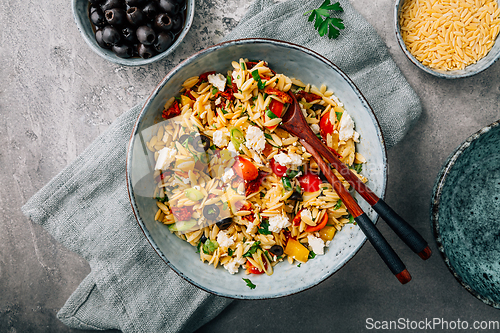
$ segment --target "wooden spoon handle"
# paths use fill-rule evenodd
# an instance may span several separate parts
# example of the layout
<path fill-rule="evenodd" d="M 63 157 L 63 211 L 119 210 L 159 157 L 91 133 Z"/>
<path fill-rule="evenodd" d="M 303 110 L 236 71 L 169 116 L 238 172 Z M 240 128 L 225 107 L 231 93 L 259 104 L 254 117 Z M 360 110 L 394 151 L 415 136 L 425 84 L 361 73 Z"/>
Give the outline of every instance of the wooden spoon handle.
<path fill-rule="evenodd" d="M 314 158 L 325 176 L 339 196 L 367 238 L 394 275 L 395 275 L 403 285 L 412 279 L 404 264 L 372 222 L 342 184 L 318 152 L 306 141 L 302 139 L 299 141 Z"/>

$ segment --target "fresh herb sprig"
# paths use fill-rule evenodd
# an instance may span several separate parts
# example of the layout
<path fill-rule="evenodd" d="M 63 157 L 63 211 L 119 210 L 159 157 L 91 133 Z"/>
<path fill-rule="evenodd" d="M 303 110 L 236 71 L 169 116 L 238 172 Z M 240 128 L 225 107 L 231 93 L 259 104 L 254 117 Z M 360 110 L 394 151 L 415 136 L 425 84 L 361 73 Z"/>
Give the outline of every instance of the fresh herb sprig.
<path fill-rule="evenodd" d="M 309 15 L 308 22 L 314 22 L 314 26 L 317 31 L 321 37 L 328 33 L 328 37 L 331 39 L 337 38 L 340 34 L 340 30 L 345 28 L 344 24 L 342 19 L 333 17 L 329 17 L 332 12 L 344 12 L 339 2 L 330 5 L 330 0 L 325 0 L 321 6 L 317 9 L 312 10 L 305 13 L 304 15 Z"/>

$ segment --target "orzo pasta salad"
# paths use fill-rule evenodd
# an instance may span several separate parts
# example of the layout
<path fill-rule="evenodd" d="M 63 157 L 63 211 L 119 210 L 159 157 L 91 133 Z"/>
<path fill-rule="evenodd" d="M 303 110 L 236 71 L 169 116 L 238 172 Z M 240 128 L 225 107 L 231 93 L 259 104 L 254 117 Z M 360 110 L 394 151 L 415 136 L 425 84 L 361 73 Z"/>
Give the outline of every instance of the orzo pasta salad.
<path fill-rule="evenodd" d="M 155 159 L 155 193 L 158 209 L 155 219 L 167 225 L 172 232 L 192 245 L 202 261 L 217 267 L 221 265 L 233 275 L 242 267 L 249 274 L 273 274 L 273 266 L 282 261 L 304 263 L 318 255 L 322 255 L 337 231 L 353 220 L 336 193 L 320 172 L 316 162 L 295 137 L 277 126 L 291 101 L 290 92 L 295 95 L 312 130 L 364 181 L 361 171 L 365 159 L 355 150 L 355 142 L 359 142 L 359 135 L 354 129 L 354 122 L 338 99 L 323 85 L 319 88 L 273 71 L 265 61 L 252 61 L 241 59 L 232 63 L 227 73 L 207 72 L 187 79 L 178 95 L 171 98 L 166 102 L 162 115 L 166 119 L 158 124 L 158 129 L 147 144 Z M 334 171 L 346 188 L 350 186 L 338 172 Z"/>

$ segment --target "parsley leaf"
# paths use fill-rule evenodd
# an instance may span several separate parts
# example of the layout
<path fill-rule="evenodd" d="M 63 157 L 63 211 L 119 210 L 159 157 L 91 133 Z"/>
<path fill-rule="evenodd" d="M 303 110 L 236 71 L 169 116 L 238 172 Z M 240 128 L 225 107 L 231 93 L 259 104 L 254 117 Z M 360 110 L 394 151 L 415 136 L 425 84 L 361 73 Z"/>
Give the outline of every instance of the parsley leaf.
<path fill-rule="evenodd" d="M 335 111 L 336 116 L 338 121 L 340 121 L 343 113 L 341 112 L 339 112 Z"/>
<path fill-rule="evenodd" d="M 342 204 L 342 203 L 341 199 L 338 199 L 336 204 L 333 208 L 333 210 L 337 210 L 337 209 L 341 208 Z"/>
<path fill-rule="evenodd" d="M 209 239 L 207 239 L 203 245 L 203 252 L 206 254 L 211 254 L 216 250 L 219 245 L 217 242 L 218 241 L 212 241 Z"/>
<path fill-rule="evenodd" d="M 350 168 L 354 169 L 359 175 L 362 171 L 362 164 L 352 164 L 354 165 Z"/>
<path fill-rule="evenodd" d="M 212 89 L 212 95 L 214 95 L 219 91 L 218 88 L 214 87 Z"/>
<path fill-rule="evenodd" d="M 259 75 L 259 74 L 258 70 L 255 70 L 251 72 L 253 78 L 258 84 L 258 88 L 260 89 L 264 89 L 265 87 L 265 83 L 263 83 Z"/>
<path fill-rule="evenodd" d="M 322 37 L 328 33 L 328 37 L 331 39 L 337 38 L 340 34 L 340 30 L 345 28 L 344 24 L 342 19 L 338 18 L 330 17 L 332 11 L 335 12 L 344 12 L 339 2 L 330 5 L 330 0 L 325 0 L 321 6 L 317 9 L 312 10 L 305 13 L 304 16 L 310 14 L 308 18 L 309 23 L 314 21 L 314 27 L 318 32 L 321 37 Z"/>
<path fill-rule="evenodd" d="M 309 256 L 308 254 L 308 259 L 314 259 L 316 255 L 314 252 L 315 251 L 310 251 Z"/>
<path fill-rule="evenodd" d="M 268 108 L 266 110 L 266 115 L 271 119 L 279 118 Z"/>
<path fill-rule="evenodd" d="M 257 251 L 260 247 L 260 241 L 255 241 L 257 242 L 254 242 L 248 251 L 244 254 L 243 253 L 243 257 L 249 257 Z"/>
<path fill-rule="evenodd" d="M 234 254 L 234 250 L 233 250 L 230 248 L 228 248 L 228 256 L 230 256 L 230 257 Z"/>
<path fill-rule="evenodd" d="M 252 283 L 250 279 L 248 279 L 242 278 L 243 281 L 245 281 L 247 286 L 251 289 L 255 289 L 256 287 L 256 285 Z"/>
<path fill-rule="evenodd" d="M 259 233 L 265 235 L 270 235 L 273 233 L 268 229 L 269 227 L 269 222 L 267 221 L 262 221 L 261 225 L 260 223 L 260 228 L 258 230 Z"/>
<path fill-rule="evenodd" d="M 268 140 L 273 140 L 272 136 L 270 134 L 266 133 L 264 133 L 265 138 L 270 139 Z"/>

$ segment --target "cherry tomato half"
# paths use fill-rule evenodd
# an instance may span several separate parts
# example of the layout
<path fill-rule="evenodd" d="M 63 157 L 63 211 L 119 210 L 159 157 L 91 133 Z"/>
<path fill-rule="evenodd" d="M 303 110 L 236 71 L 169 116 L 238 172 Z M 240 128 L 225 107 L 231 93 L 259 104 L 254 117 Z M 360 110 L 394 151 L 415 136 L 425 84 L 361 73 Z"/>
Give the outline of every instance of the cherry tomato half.
<path fill-rule="evenodd" d="M 332 134 L 334 130 L 334 123 L 333 125 L 330 119 L 330 112 L 332 111 L 329 111 L 322 116 L 319 126 L 320 126 L 320 130 L 321 136 L 325 138 L 326 139 L 327 134 Z"/>
<path fill-rule="evenodd" d="M 274 158 L 273 157 L 270 161 L 270 166 L 273 172 L 279 177 L 281 177 L 286 174 L 287 170 L 287 166 L 283 166 L 274 160 Z"/>
<path fill-rule="evenodd" d="M 322 182 L 319 176 L 316 175 L 309 171 L 303 175 L 297 178 L 303 191 L 308 192 L 314 192 L 319 190 L 320 185 Z"/>
<path fill-rule="evenodd" d="M 269 105 L 269 109 L 279 118 L 281 118 L 283 109 L 283 103 L 281 103 L 275 100 L 276 99 L 271 99 L 271 101 Z"/>
<path fill-rule="evenodd" d="M 257 167 L 255 167 L 253 163 L 246 159 L 240 156 L 238 156 L 233 166 L 233 168 L 236 174 L 242 178 L 247 181 L 255 180 L 258 176 L 258 171 Z"/>
<path fill-rule="evenodd" d="M 251 262 L 249 261 L 246 262 L 247 267 L 247 271 L 252 274 L 261 274 L 265 273 L 264 271 L 260 271 L 257 267 L 253 266 Z M 267 271 L 267 260 L 263 260 L 264 266 L 264 267 Z"/>

